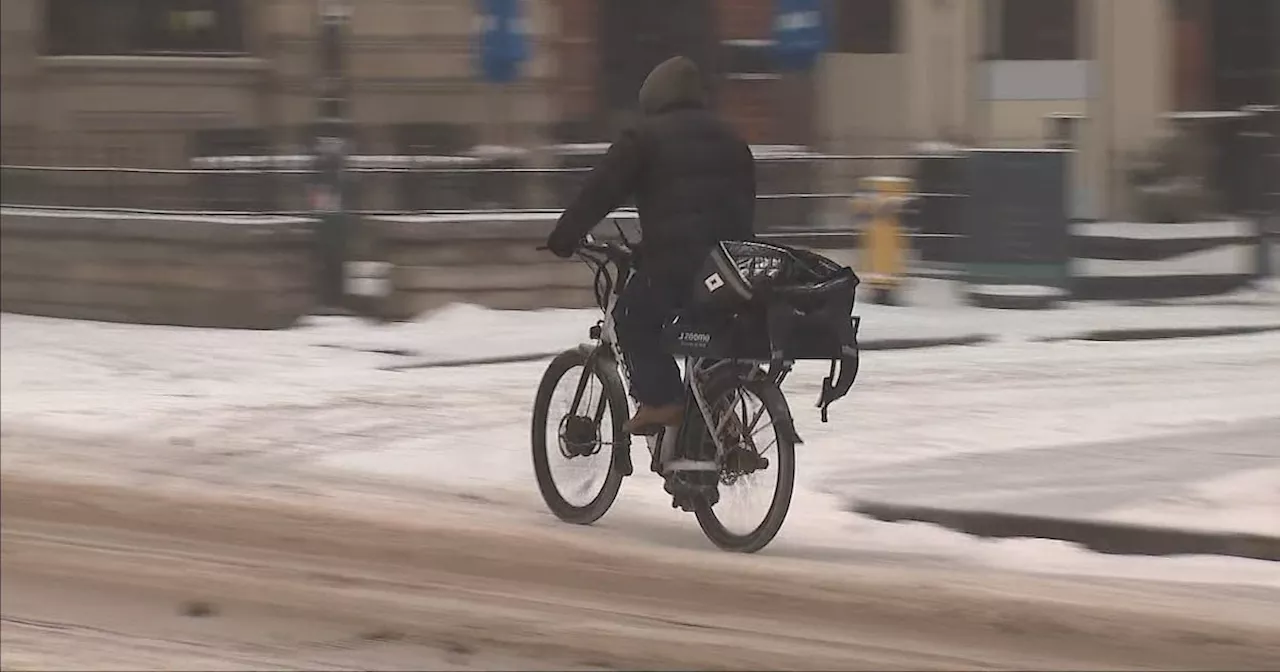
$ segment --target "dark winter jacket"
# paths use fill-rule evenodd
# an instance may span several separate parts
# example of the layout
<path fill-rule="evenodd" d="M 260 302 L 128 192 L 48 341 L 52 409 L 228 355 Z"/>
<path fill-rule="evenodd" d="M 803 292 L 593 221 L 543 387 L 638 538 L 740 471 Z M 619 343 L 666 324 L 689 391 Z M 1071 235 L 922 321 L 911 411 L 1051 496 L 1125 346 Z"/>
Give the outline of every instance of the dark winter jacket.
<path fill-rule="evenodd" d="M 582 191 L 562 215 L 548 243 L 554 249 L 568 249 L 613 210 L 632 197 L 640 215 L 642 269 L 656 275 L 692 273 L 717 241 L 753 239 L 753 222 L 756 191 L 754 163 L 750 148 L 729 125 L 707 108 L 706 95 L 697 66 L 688 58 L 674 57 L 657 66 L 646 79 L 639 94 L 642 118 L 614 142 L 601 162 L 591 172 Z"/>

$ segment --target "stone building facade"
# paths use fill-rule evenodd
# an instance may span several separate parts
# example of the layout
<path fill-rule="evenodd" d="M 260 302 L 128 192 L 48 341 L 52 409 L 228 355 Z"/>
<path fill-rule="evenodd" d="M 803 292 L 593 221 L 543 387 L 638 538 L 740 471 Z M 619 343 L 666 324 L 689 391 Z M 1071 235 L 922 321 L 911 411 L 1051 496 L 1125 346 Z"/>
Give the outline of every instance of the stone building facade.
<path fill-rule="evenodd" d="M 922 140 L 952 139 L 983 144 L 1026 146 L 1043 143 L 1048 114 L 1079 116 L 1075 197 L 1083 216 L 1124 211 L 1122 177 L 1127 160 L 1162 132 L 1168 111 L 1214 103 L 1205 91 L 1205 31 L 1196 29 L 1196 11 L 1260 0 L 1035 0 L 829 0 L 831 47 L 811 76 L 773 72 L 767 52 L 773 0 L 524 0 L 533 56 L 518 83 L 498 88 L 476 81 L 474 0 L 354 0 L 348 59 L 354 118 L 362 151 L 382 153 L 429 145 L 441 151 L 480 142 L 531 145 L 546 141 L 601 140 L 628 115 L 639 80 L 651 65 L 673 53 L 693 54 L 708 69 L 716 103 L 754 143 L 810 143 L 832 152 L 897 153 Z M 136 165 L 183 165 L 193 152 L 227 152 L 258 143 L 286 152 L 304 143 L 315 115 L 314 86 L 317 51 L 317 0 L 5 0 L 0 5 L 0 115 L 6 164 L 19 154 L 51 161 Z M 1280 15 L 1235 21 L 1270 33 L 1249 38 L 1262 45 L 1280 45 Z M 1262 76 L 1280 87 L 1280 67 Z M 1218 41 L 1249 41 L 1242 37 L 1219 35 Z"/>

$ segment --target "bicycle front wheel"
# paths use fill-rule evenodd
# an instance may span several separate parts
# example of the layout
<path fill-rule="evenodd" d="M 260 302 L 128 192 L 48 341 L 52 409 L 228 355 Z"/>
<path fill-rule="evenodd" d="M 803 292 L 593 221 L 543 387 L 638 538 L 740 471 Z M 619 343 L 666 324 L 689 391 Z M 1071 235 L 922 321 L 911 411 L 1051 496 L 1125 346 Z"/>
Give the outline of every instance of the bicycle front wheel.
<path fill-rule="evenodd" d="M 627 397 L 615 370 L 575 348 L 562 353 L 551 362 L 543 376 L 535 398 L 532 422 L 532 456 L 535 475 L 540 492 L 549 509 L 561 520 L 576 524 L 591 524 L 605 514 L 616 499 L 624 473 L 615 463 L 617 450 L 625 450 L 629 439 L 623 428 L 628 412 Z"/>

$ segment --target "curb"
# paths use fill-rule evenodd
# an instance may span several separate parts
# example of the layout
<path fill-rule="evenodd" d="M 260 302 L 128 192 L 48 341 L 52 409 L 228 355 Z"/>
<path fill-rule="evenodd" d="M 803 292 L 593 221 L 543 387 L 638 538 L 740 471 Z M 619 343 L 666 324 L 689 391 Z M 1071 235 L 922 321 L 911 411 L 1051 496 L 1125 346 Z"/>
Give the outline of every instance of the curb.
<path fill-rule="evenodd" d="M 1107 522 L 982 511 L 946 509 L 934 507 L 899 505 L 870 501 L 858 501 L 851 506 L 853 512 L 885 522 L 909 521 L 930 523 L 977 537 L 992 538 L 1034 538 L 1058 540 L 1079 544 L 1095 552 L 1118 555 L 1165 556 L 1173 555 L 1220 555 L 1280 562 L 1280 537 L 1254 534 L 1205 531 L 1114 522 Z"/>
<path fill-rule="evenodd" d="M 1059 342 L 1076 340 L 1102 342 L 1114 342 L 1187 338 L 1243 335 L 1247 335 L 1280 331 L 1280 324 L 1273 325 L 1236 325 L 1213 327 L 1183 327 L 1095 330 L 1064 336 L 1037 337 L 1036 342 Z"/>
<path fill-rule="evenodd" d="M 380 370 L 389 371 L 400 371 L 431 368 L 448 368 L 528 362 L 554 358 L 564 350 L 559 350 L 554 352 L 546 352 L 524 353 L 501 356 L 466 358 L 413 362 L 379 367 Z"/>
<path fill-rule="evenodd" d="M 885 351 L 919 349 L 952 346 L 967 346 L 984 344 L 997 340 L 994 336 L 983 334 L 969 334 L 961 336 L 940 337 L 930 338 L 870 339 L 859 342 L 859 349 L 864 352 L 875 351 Z"/>
<path fill-rule="evenodd" d="M 378 370 L 393 371 L 400 371 L 433 368 L 444 368 L 498 364 L 517 363 L 550 359 L 564 351 L 558 350 L 553 352 L 524 353 L 500 356 L 436 360 L 411 362 L 381 366 Z M 868 340 L 860 343 L 860 351 L 887 351 L 917 349 L 951 346 L 965 346 L 983 344 L 996 340 L 992 336 L 981 334 L 970 335 L 932 338 L 878 339 Z M 411 356 L 411 352 L 371 349 L 365 351 L 378 353 Z"/>
<path fill-rule="evenodd" d="M 1022 293 L 993 291 L 990 286 L 970 285 L 965 292 L 965 298 L 970 305 L 981 308 L 1007 310 L 1046 310 L 1058 308 L 1063 301 L 1069 298 L 1066 292 L 1048 287 L 1033 287 L 1031 291 Z"/>

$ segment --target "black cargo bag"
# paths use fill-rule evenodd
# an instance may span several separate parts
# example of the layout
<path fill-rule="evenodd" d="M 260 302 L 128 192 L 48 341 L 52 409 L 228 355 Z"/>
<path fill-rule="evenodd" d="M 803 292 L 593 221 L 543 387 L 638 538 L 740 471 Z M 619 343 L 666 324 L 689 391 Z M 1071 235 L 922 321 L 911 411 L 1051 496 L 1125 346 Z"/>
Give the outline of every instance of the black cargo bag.
<path fill-rule="evenodd" d="M 830 360 L 831 368 L 817 403 L 823 422 L 828 421 L 827 406 L 846 395 L 857 377 L 859 362 L 857 335 L 860 319 L 852 315 L 858 278 L 852 269 L 816 253 L 783 245 L 749 241 L 734 241 L 717 244 L 696 277 L 688 313 L 679 317 L 670 330 L 669 347 L 678 354 L 726 359 L 745 359 L 771 362 L 775 367 L 785 360 Z"/>

